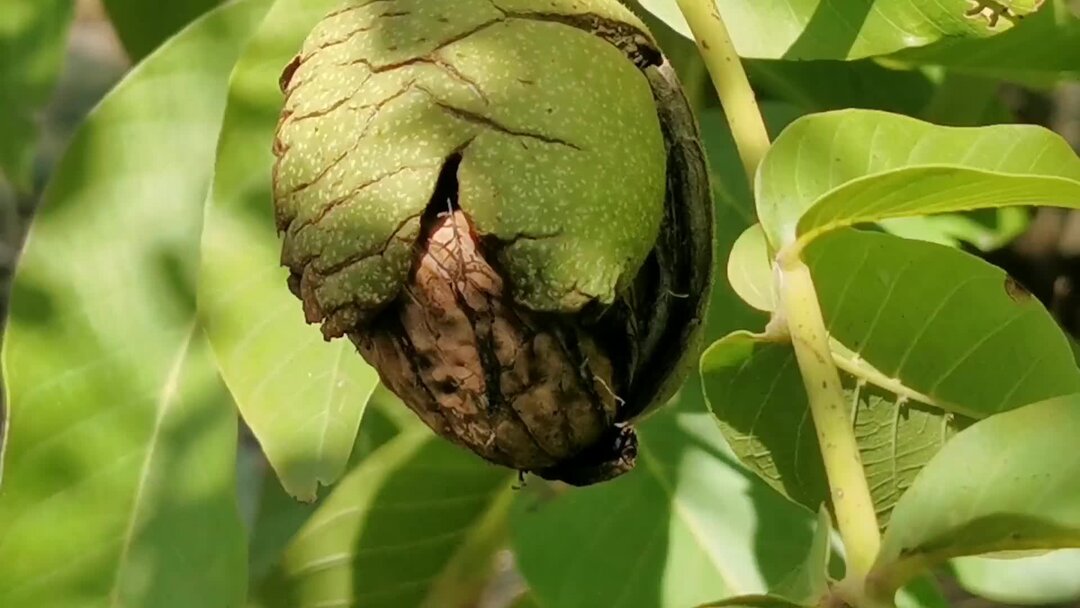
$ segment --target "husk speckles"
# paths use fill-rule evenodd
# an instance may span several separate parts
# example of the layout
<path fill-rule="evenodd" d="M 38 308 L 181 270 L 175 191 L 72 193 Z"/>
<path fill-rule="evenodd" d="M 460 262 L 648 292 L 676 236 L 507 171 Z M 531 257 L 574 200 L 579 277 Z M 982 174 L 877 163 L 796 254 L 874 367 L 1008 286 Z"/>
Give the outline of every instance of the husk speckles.
<path fill-rule="evenodd" d="M 278 227 L 285 234 L 282 258 L 310 323 L 321 323 L 326 338 L 348 335 L 396 393 L 434 429 L 496 462 L 521 469 L 554 471 L 561 479 L 607 478 L 632 466 L 633 437 L 621 424 L 662 398 L 684 367 L 683 353 L 699 332 L 711 266 L 711 220 L 704 170 L 695 128 L 669 69 L 644 26 L 615 0 L 374 0 L 345 6 L 318 25 L 281 79 L 286 100 L 276 141 L 275 202 Z"/>

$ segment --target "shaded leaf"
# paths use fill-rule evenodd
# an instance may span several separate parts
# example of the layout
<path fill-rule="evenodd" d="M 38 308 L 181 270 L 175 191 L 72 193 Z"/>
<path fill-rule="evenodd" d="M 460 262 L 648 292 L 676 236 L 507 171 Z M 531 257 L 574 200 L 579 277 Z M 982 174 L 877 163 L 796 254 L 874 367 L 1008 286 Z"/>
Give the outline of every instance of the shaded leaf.
<path fill-rule="evenodd" d="M 884 589 L 892 589 L 925 568 L 952 557 L 1000 551 L 1080 547 L 1080 484 L 1080 454 L 1074 447 L 1080 432 L 1080 396 L 1073 394 L 1034 404 L 982 420 L 954 437 L 926 467 L 897 504 L 870 577 Z"/>
<path fill-rule="evenodd" d="M 534 483 L 515 502 L 512 518 L 513 544 L 521 570 L 542 605 L 564 608 L 600 606 L 658 608 L 691 606 L 724 597 L 762 592 L 793 577 L 810 551 L 812 528 L 810 513 L 796 507 L 735 466 L 713 421 L 701 408 L 701 395 L 692 384 L 685 385 L 678 404 L 659 411 L 638 428 L 640 445 L 636 470 L 613 481 L 564 493 L 554 493 Z"/>
<path fill-rule="evenodd" d="M 224 0 L 170 0 L 166 2 L 147 2 L 143 0 L 101 0 L 121 42 L 133 61 L 137 62 L 147 55 L 191 21 L 220 4 Z"/>
<path fill-rule="evenodd" d="M 842 0 L 761 0 L 751 3 L 734 0 L 715 0 L 717 9 L 724 18 L 739 56 L 751 58 L 803 60 L 814 59 L 853 59 L 890 53 L 906 48 L 923 46 L 943 39 L 958 38 L 981 38 L 1009 29 L 1014 23 L 1009 19 L 989 19 L 981 15 L 967 15 L 972 5 L 966 0 L 942 0 L 931 3 L 914 3 L 902 0 L 869 0 L 865 2 L 850 2 Z M 674 0 L 638 0 L 639 4 L 688 38 L 693 37 Z"/>
<path fill-rule="evenodd" d="M 491 465 L 423 429 L 404 432 L 377 449 L 339 483 L 292 540 L 277 567 L 268 575 L 259 593 L 260 606 L 290 608 L 363 605 L 367 608 L 413 606 L 451 607 L 472 605 L 491 571 L 491 558 L 504 539 L 506 515 L 510 503 L 513 472 Z"/>
<path fill-rule="evenodd" d="M 970 557 L 958 558 L 952 561 L 952 571 L 961 587 L 972 594 L 1001 603 L 1029 605 L 1065 604 L 1080 599 L 1080 578 L 1076 577 L 1080 569 L 1080 549 L 1066 549 L 1035 556 L 1012 559 L 1005 559 L 990 557 Z"/>
<path fill-rule="evenodd" d="M 288 271 L 280 266 L 280 243 L 274 223 L 271 201 L 272 141 L 283 99 L 277 81 L 313 25 L 337 4 L 337 0 L 278 0 L 240 59 L 230 83 L 229 102 L 220 141 L 215 179 L 207 214 L 199 289 L 200 308 L 224 377 L 246 422 L 252 429 L 287 492 L 301 500 L 314 500 L 319 483 L 332 484 L 343 473 L 368 398 L 379 379 L 347 340 L 325 343 L 317 327 L 306 325 L 300 303 L 287 288 Z"/>
<path fill-rule="evenodd" d="M 756 187 L 758 215 L 773 246 L 777 248 L 797 240 L 804 246 L 821 234 L 839 227 L 897 217 L 1017 205 L 1080 206 L 1080 160 L 1065 141 L 1047 129 L 1024 125 L 1004 125 L 974 128 L 940 127 L 911 118 L 873 111 L 849 110 L 807 116 L 790 125 L 769 150 L 758 173 Z"/>
<path fill-rule="evenodd" d="M 833 528 L 830 512 L 822 505 L 819 509 L 813 538 L 805 560 L 788 578 L 771 589 L 771 595 L 780 598 L 784 598 L 795 603 L 810 606 L 817 606 L 819 601 L 829 589 L 829 582 L 828 578 Z"/>
<path fill-rule="evenodd" d="M 536 600 L 533 594 L 527 593 L 514 602 L 512 608 L 543 608 Z"/>
<path fill-rule="evenodd" d="M 283 552 L 303 525 L 316 511 L 327 493 L 310 503 L 300 503 L 285 492 L 272 471 L 266 471 L 262 478 L 255 518 L 249 537 L 249 578 L 254 589 L 280 560 Z M 388 390 L 380 386 L 372 396 L 370 405 L 365 411 L 365 416 L 349 459 L 348 469 L 352 470 L 405 429 L 417 429 L 421 423 Z M 406 413 L 409 418 L 402 420 L 398 413 Z"/>
<path fill-rule="evenodd" d="M 133 71 L 90 117 L 73 141 L 46 194 L 16 276 L 3 360 L 9 410 L 0 522 L 0 606 L 36 608 L 109 605 L 175 607 L 236 605 L 244 598 L 244 533 L 236 508 L 236 419 L 195 320 L 193 294 L 203 202 L 211 175 L 213 147 L 223 112 L 228 74 L 244 40 L 260 19 L 268 2 L 250 0 L 233 3 L 198 22 Z"/>
<path fill-rule="evenodd" d="M 701 372 L 709 402 L 732 449 L 742 462 L 770 485 L 793 500 L 809 508 L 829 501 L 829 489 L 818 442 L 793 351 L 789 344 L 773 344 L 761 342 L 751 334 L 741 332 L 732 334 L 710 347 L 703 356 Z M 853 412 L 855 432 L 880 524 L 885 525 L 893 505 L 923 464 L 927 462 L 956 429 L 945 415 L 916 403 L 904 404 L 894 395 L 880 389 L 858 386 L 858 380 L 843 374 L 844 388 Z"/>
<path fill-rule="evenodd" d="M 771 595 L 748 595 L 744 596 L 734 597 L 729 599 L 700 605 L 699 608 L 809 608 L 815 604 L 807 604 L 797 603 L 779 596 Z"/>
<path fill-rule="evenodd" d="M 760 97 L 780 99 L 794 105 L 805 113 L 818 112 L 848 108 L 860 108 L 881 110 L 911 115 L 919 115 L 935 96 L 937 85 L 931 75 L 919 70 L 890 68 L 872 60 L 848 61 L 811 61 L 752 60 L 744 62 L 752 84 Z"/>
<path fill-rule="evenodd" d="M 807 254 L 829 332 L 833 338 L 834 359 L 844 373 L 845 390 L 855 409 L 855 430 L 881 524 L 887 521 L 890 509 L 921 468 L 970 415 L 979 418 L 1039 400 L 1080 390 L 1080 375 L 1072 361 L 1068 343 L 1042 305 L 1019 289 L 1002 271 L 970 255 L 946 247 L 879 234 L 844 230 L 828 234 L 812 244 Z M 805 394 L 790 345 L 764 342 L 748 332 L 735 332 L 706 350 L 701 366 L 706 395 L 732 447 L 744 463 L 793 500 L 814 509 L 829 496 Z"/>
<path fill-rule="evenodd" d="M 941 65 L 994 77 L 1003 77 L 1021 80 L 1040 79 L 1052 81 L 1060 77 L 1080 78 L 1080 63 L 1076 59 L 1080 54 L 1080 16 L 1067 8 L 1069 0 L 1048 0 L 1041 9 L 1007 32 L 987 39 L 974 40 L 944 39 L 926 47 L 899 52 L 892 57 L 902 61 Z"/>
<path fill-rule="evenodd" d="M 37 134 L 36 113 L 47 100 L 58 77 L 66 46 L 67 34 L 73 11 L 73 0 L 6 0 L 0 7 L 0 82 L 0 153 L 0 175 L 4 175 L 21 190 L 30 190 L 34 140 Z"/>

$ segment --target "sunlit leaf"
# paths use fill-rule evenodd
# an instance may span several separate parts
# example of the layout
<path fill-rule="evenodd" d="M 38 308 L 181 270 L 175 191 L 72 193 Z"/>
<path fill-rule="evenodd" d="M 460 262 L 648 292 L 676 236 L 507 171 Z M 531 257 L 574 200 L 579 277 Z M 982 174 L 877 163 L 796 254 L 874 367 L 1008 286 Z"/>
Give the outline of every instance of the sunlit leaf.
<path fill-rule="evenodd" d="M 981 209 L 968 212 L 925 216 L 897 217 L 876 222 L 880 227 L 891 234 L 905 238 L 916 239 L 956 247 L 966 243 L 982 251 L 992 251 L 1006 246 L 1028 229 L 1030 213 L 1024 208 L 1008 207 L 995 209 Z"/>
<path fill-rule="evenodd" d="M 474 455 L 421 429 L 402 433 L 372 453 L 336 486 L 288 545 L 277 567 L 266 576 L 259 593 L 259 605 L 269 608 L 312 608 L 330 606 L 398 607 L 407 606 L 464 606 L 477 597 L 492 570 L 492 557 L 506 537 L 505 525 L 514 473 L 482 461 Z"/>
<path fill-rule="evenodd" d="M 244 540 L 236 505 L 236 419 L 194 316 L 194 285 L 203 203 L 212 171 L 213 150 L 224 107 L 227 77 L 246 37 L 261 17 L 268 2 L 248 0 L 233 3 L 202 19 L 134 70 L 89 118 L 72 143 L 49 188 L 33 227 L 15 281 L 2 362 L 10 412 L 0 507 L 0 605 L 15 608 L 57 608 L 75 606 L 153 606 L 157 608 L 238 605 L 245 589 Z"/>
<path fill-rule="evenodd" d="M 999 551 L 1080 547 L 1080 454 L 1074 447 L 1080 432 L 1080 396 L 1073 394 L 1026 406 L 979 422 L 957 435 L 927 466 L 897 504 L 870 577 L 885 589 L 893 588 L 926 567 L 951 557 Z"/>
<path fill-rule="evenodd" d="M 5 0 L 0 6 L 0 108 L 0 174 L 5 176 L 21 189 L 28 190 L 30 185 L 34 141 L 37 133 L 36 112 L 46 102 L 60 71 L 66 44 L 66 36 L 73 11 L 74 0 Z"/>
<path fill-rule="evenodd" d="M 968 592 L 987 599 L 1006 604 L 1039 605 L 1063 604 L 1080 600 L 1080 578 L 1076 577 L 1080 569 L 1080 549 L 1065 549 L 1034 556 L 1011 559 L 1004 559 L 993 557 L 970 557 L 958 558 L 952 561 L 952 571 L 958 583 Z"/>
<path fill-rule="evenodd" d="M 909 583 L 895 595 L 896 608 L 951 608 L 952 605 L 946 597 L 941 587 L 930 572 Z"/>
<path fill-rule="evenodd" d="M 776 297 L 766 238 L 760 224 L 755 224 L 741 234 L 731 250 L 727 266 L 727 278 L 735 292 L 746 303 L 758 310 L 768 312 L 774 310 L 776 303 Z"/>
<path fill-rule="evenodd" d="M 824 237 L 807 251 L 806 259 L 812 270 L 829 333 L 852 354 L 842 356 L 841 367 L 853 373 L 865 370 L 867 380 L 947 411 L 979 418 L 1054 396 L 1080 391 L 1080 374 L 1072 360 L 1066 338 L 1041 303 L 1003 271 L 969 254 L 935 244 L 901 239 L 877 233 L 841 230 Z"/>
<path fill-rule="evenodd" d="M 280 244 L 273 218 L 271 198 L 272 140 L 283 98 L 278 86 L 280 75 L 314 24 L 337 4 L 337 0 L 278 0 L 241 58 L 230 83 L 229 102 L 219 146 L 217 170 L 207 215 L 199 289 L 200 308 L 224 377 L 246 422 L 252 429 L 287 492 L 303 500 L 314 500 L 319 483 L 331 484 L 342 475 L 367 401 L 378 381 L 376 373 L 366 365 L 348 340 L 325 343 L 317 327 L 305 324 L 302 307 L 286 286 L 288 272 L 280 266 Z"/>
<path fill-rule="evenodd" d="M 969 15 L 972 6 L 968 0 L 942 0 L 930 3 L 904 0 L 868 0 L 860 3 L 843 0 L 759 0 L 752 2 L 737 0 L 715 0 L 717 9 L 723 17 L 740 56 L 752 58 L 803 60 L 814 59 L 853 59 L 890 53 L 906 48 L 923 46 L 944 39 L 986 37 L 1009 29 L 1016 20 L 979 14 Z M 638 0 L 639 4 L 685 36 L 693 37 L 674 0 Z"/>
<path fill-rule="evenodd" d="M 1024 125 L 1007 125 L 973 128 L 940 127 L 911 118 L 874 111 L 848 110 L 807 116 L 790 125 L 769 150 L 756 178 L 757 213 L 774 248 L 798 240 L 803 246 L 821 234 L 839 227 L 897 217 L 1020 205 L 1051 205 L 1080 207 L 1080 160 L 1061 137 L 1043 128 Z"/>

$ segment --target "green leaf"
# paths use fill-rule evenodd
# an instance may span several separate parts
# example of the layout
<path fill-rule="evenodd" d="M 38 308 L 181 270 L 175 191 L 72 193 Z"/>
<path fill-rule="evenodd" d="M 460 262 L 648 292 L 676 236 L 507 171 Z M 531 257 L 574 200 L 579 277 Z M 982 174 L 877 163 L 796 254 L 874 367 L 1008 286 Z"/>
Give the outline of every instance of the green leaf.
<path fill-rule="evenodd" d="M 923 240 L 959 248 L 962 243 L 967 243 L 982 251 L 992 251 L 1006 246 L 1026 231 L 1029 223 L 1029 213 L 1025 208 L 1008 207 L 1006 208 L 976 210 L 964 213 L 892 218 L 878 222 L 879 227 L 891 234 L 905 238 Z"/>
<path fill-rule="evenodd" d="M 58 77 L 65 50 L 68 29 L 73 11 L 73 0 L 6 0 L 0 7 L 0 82 L 0 169 L 0 176 L 5 176 L 21 190 L 30 191 L 34 140 L 37 133 L 35 113 L 47 100 Z"/>
<path fill-rule="evenodd" d="M 1080 54 L 1080 16 L 1069 9 L 1067 0 L 1048 0 L 1038 12 L 1003 34 L 986 39 L 975 40 L 943 39 L 926 47 L 899 52 L 891 57 L 901 61 L 941 65 L 987 76 L 1012 78 L 1022 80 L 1039 79 L 1051 82 L 1061 77 L 1080 78 L 1080 63 L 1076 59 Z"/>
<path fill-rule="evenodd" d="M 811 514 L 784 500 L 735 465 L 715 424 L 701 408 L 701 396 L 692 384 L 685 385 L 678 404 L 659 411 L 639 427 L 638 463 L 634 471 L 610 482 L 559 494 L 530 483 L 531 492 L 520 494 L 512 513 L 513 544 L 521 571 L 542 605 L 563 608 L 603 606 L 658 608 L 692 606 L 721 597 L 760 593 L 791 578 L 811 550 Z"/>
<path fill-rule="evenodd" d="M 961 587 L 970 593 L 996 602 L 1008 604 L 1041 605 L 1064 604 L 1080 600 L 1080 578 L 1076 577 L 1080 569 L 1080 549 L 1065 549 L 1030 557 L 1007 559 L 991 557 L 970 557 L 958 558 L 952 561 L 952 571 Z"/>
<path fill-rule="evenodd" d="M 757 310 L 769 312 L 775 309 L 776 303 L 773 277 L 765 234 L 760 224 L 755 224 L 743 232 L 732 247 L 727 266 L 727 276 L 733 290 L 745 302 Z"/>
<path fill-rule="evenodd" d="M 300 503 L 285 492 L 272 472 L 264 470 L 253 524 L 249 537 L 249 578 L 254 589 L 280 560 L 282 554 L 295 535 L 320 506 L 325 496 L 321 496 L 313 503 Z M 349 460 L 348 469 L 352 470 L 405 429 L 417 429 L 421 423 L 388 390 L 380 386 L 372 396 Z"/>
<path fill-rule="evenodd" d="M 873 111 L 851 110 L 811 115 L 796 121 L 778 138 L 765 157 L 756 179 L 757 212 L 774 249 L 796 241 L 803 247 L 819 235 L 839 227 L 897 217 L 997 207 L 1038 204 L 1080 207 L 1080 160 L 1065 141 L 1049 130 L 1028 125 L 1008 125 L 974 128 L 941 127 L 906 117 Z"/>
<path fill-rule="evenodd" d="M 754 223 L 752 195 L 725 118 L 719 110 L 707 110 L 700 117 L 702 137 L 708 157 L 713 194 L 717 268 L 721 269 L 737 263 L 746 244 L 736 245 L 741 233 Z M 706 332 L 706 341 L 712 341 L 734 329 L 759 325 L 763 320 L 763 316 L 746 306 L 735 291 L 745 287 L 718 277 L 714 280 Z M 762 104 L 762 111 L 770 130 L 779 130 L 797 111 L 790 104 L 780 103 Z"/>
<path fill-rule="evenodd" d="M 729 598 L 730 599 L 700 605 L 698 608 L 809 608 L 815 605 L 798 603 L 775 595 L 748 595 Z"/>
<path fill-rule="evenodd" d="M 117 34 L 132 60 L 137 62 L 147 55 L 191 21 L 220 4 L 224 0 L 170 0 L 166 2 L 147 2 L 143 0 L 103 0 L 103 4 Z"/>
<path fill-rule="evenodd" d="M 804 563 L 789 575 L 789 578 L 777 585 L 771 591 L 771 595 L 789 600 L 795 603 L 810 606 L 817 606 L 819 601 L 829 589 L 829 568 L 833 530 L 831 516 L 827 508 L 823 504 L 819 509 L 814 535 Z"/>
<path fill-rule="evenodd" d="M 796 106 L 805 113 L 851 108 L 876 109 L 918 116 L 934 97 L 937 84 L 925 70 L 897 69 L 884 66 L 876 61 L 867 59 L 858 61 L 809 61 L 753 60 L 745 62 L 748 75 L 759 96 L 784 100 Z"/>
<path fill-rule="evenodd" d="M 922 117 L 937 124 L 965 126 L 1014 121 L 1010 112 L 998 97 L 999 81 L 937 69 L 893 69 L 871 60 L 851 62 L 833 61 L 793 62 L 759 60 L 747 62 L 747 69 L 756 90 L 762 95 L 783 99 L 799 108 L 802 114 L 846 108 L 869 108 Z M 984 250 L 992 250 L 1003 246 L 1020 234 L 1026 226 L 1027 211 L 1022 209 L 1008 208 L 931 216 L 895 218 L 878 222 L 881 227 L 892 234 L 958 246 L 963 242 Z"/>
<path fill-rule="evenodd" d="M 822 238 L 806 251 L 830 335 L 852 353 L 840 353 L 840 367 L 894 392 L 950 412 L 978 418 L 1051 397 L 1080 391 L 1080 374 L 1072 360 L 1067 340 L 1044 307 L 1003 271 L 974 256 L 936 244 L 901 239 L 884 234 L 842 230 Z"/>
<path fill-rule="evenodd" d="M 931 3 L 915 3 L 904 0 L 868 0 L 860 3 L 838 0 L 760 0 L 751 4 L 740 0 L 715 0 L 719 13 L 723 15 L 739 56 L 751 58 L 800 60 L 819 59 L 853 59 L 890 53 L 906 48 L 923 46 L 944 39 L 986 37 L 1011 28 L 1014 20 L 996 19 L 993 25 L 982 15 L 966 15 L 972 5 L 966 0 L 942 0 Z M 674 0 L 638 0 L 639 4 L 688 38 L 693 37 Z"/>
<path fill-rule="evenodd" d="M 891 507 L 927 461 L 969 416 L 980 418 L 1035 401 L 1080 390 L 1080 375 L 1071 358 L 1068 343 L 1042 306 L 996 268 L 972 256 L 946 247 L 880 234 L 841 229 L 814 242 L 807 253 L 837 362 L 844 374 L 845 389 L 854 407 L 855 430 L 881 524 L 887 521 Z M 790 344 L 766 342 L 751 333 L 737 332 L 712 345 L 702 357 L 701 370 L 707 397 L 733 449 L 743 462 L 786 496 L 812 509 L 828 499 L 828 490 L 805 394 Z"/>
<path fill-rule="evenodd" d="M 791 345 L 767 343 L 748 333 L 737 332 L 715 343 L 703 354 L 701 372 L 708 400 L 732 449 L 742 462 L 771 486 L 792 500 L 809 508 L 829 500 L 829 491 L 818 442 L 809 413 L 809 408 Z M 880 523 L 886 524 L 892 506 L 920 469 L 955 431 L 953 423 L 942 414 L 917 403 L 906 404 L 886 391 L 869 386 L 859 387 L 858 380 L 844 375 L 845 390 L 852 408 L 856 435 Z"/>
<path fill-rule="evenodd" d="M 516 600 L 512 605 L 512 608 L 544 608 L 537 601 L 533 595 L 529 593 L 527 593 Z"/>
<path fill-rule="evenodd" d="M 337 4 L 337 0 L 278 0 L 238 63 L 230 84 L 229 101 L 219 145 L 217 170 L 207 214 L 199 289 L 200 309 L 221 370 L 246 422 L 251 428 L 288 493 L 304 501 L 314 500 L 319 483 L 331 484 L 343 474 L 367 400 L 379 380 L 374 370 L 367 366 L 347 339 L 326 344 L 317 328 L 305 323 L 301 304 L 287 289 L 287 271 L 280 266 L 280 243 L 274 223 L 271 201 L 272 142 L 283 99 L 277 83 L 281 74 L 314 24 Z"/>
<path fill-rule="evenodd" d="M 378 449 L 342 480 L 290 543 L 276 569 L 268 575 L 260 591 L 261 606 L 288 608 L 362 605 L 366 608 L 412 606 L 461 606 L 476 598 L 491 572 L 491 559 L 505 538 L 505 524 L 511 496 L 512 472 L 487 463 L 422 429 L 402 433 Z"/>
<path fill-rule="evenodd" d="M 952 557 L 1002 551 L 1080 547 L 1080 456 L 1074 445 L 1080 434 L 1080 395 L 1072 394 L 1034 404 L 982 420 L 956 436 L 928 464 L 896 506 L 870 577 L 889 590 L 927 567 Z"/>
<path fill-rule="evenodd" d="M 266 8 L 266 1 L 233 2 L 196 23 L 133 71 L 86 121 L 58 169 L 34 224 L 16 277 L 2 359 L 9 408 L 0 524 L 0 606 L 36 608 L 109 605 L 175 607 L 237 605 L 244 592 L 244 540 L 236 505 L 236 419 L 195 319 L 193 293 L 203 202 L 211 175 L 213 147 L 224 107 L 227 78 L 242 44 Z"/>
<path fill-rule="evenodd" d="M 895 599 L 896 608 L 951 608 L 952 605 L 944 595 L 939 585 L 932 575 L 928 573 L 919 577 L 904 587 L 896 594 Z"/>

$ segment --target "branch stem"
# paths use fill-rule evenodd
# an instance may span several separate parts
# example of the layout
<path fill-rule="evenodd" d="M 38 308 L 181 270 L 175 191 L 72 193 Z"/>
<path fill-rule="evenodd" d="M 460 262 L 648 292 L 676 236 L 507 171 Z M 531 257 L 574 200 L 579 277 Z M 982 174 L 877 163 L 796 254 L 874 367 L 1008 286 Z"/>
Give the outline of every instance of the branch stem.
<path fill-rule="evenodd" d="M 787 322 L 811 410 L 830 487 L 830 497 L 847 556 L 848 577 L 861 581 L 868 574 L 880 547 L 880 536 L 876 514 L 852 425 L 850 407 L 843 391 L 838 371 L 832 359 L 827 331 L 809 268 L 796 256 L 785 256 L 783 250 L 777 261 L 780 309 Z"/>
<path fill-rule="evenodd" d="M 719 96 L 728 123 L 750 184 L 753 186 L 756 170 L 770 145 L 769 137 L 752 88 L 723 21 L 713 0 L 677 0 L 678 5 L 690 27 L 701 55 Z"/>
<path fill-rule="evenodd" d="M 828 335 L 810 271 L 794 249 L 780 251 L 775 268 L 780 289 L 780 322 L 786 322 L 804 383 L 828 478 L 832 505 L 847 556 L 848 583 L 856 595 L 862 595 L 863 583 L 876 557 L 881 542 L 876 515 L 851 421 L 850 411 L 830 349 Z M 718 94 L 750 184 L 754 184 L 756 172 L 770 144 L 764 121 L 745 71 L 714 0 L 676 0 L 688 24 Z"/>

